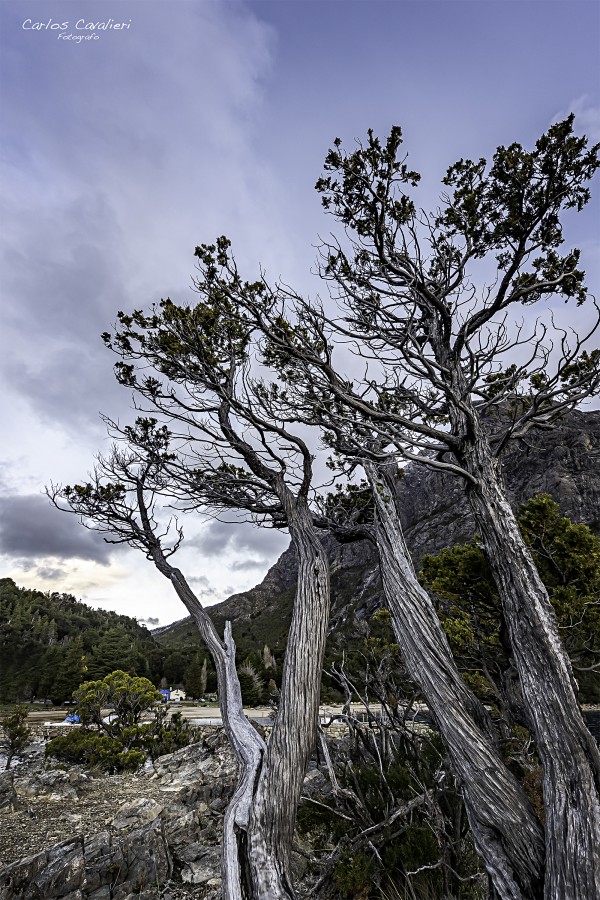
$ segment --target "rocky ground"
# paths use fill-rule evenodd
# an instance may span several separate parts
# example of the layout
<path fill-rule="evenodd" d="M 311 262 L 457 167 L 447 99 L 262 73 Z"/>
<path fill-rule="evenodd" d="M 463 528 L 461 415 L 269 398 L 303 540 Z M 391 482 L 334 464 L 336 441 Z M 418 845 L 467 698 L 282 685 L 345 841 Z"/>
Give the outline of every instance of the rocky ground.
<path fill-rule="evenodd" d="M 110 829 L 115 813 L 124 803 L 143 797 L 158 800 L 165 797 L 161 787 L 147 778 L 130 775 L 97 776 L 80 776 L 71 783 L 76 796 L 66 789 L 69 783 L 59 785 L 53 796 L 44 790 L 37 797 L 25 792 L 25 782 L 23 776 L 17 775 L 18 768 L 15 773 L 15 786 L 19 802 L 19 809 L 0 815 L 0 866 L 4 866 L 24 857 L 38 852 L 75 834 L 82 834 L 85 838 L 106 828 Z"/>
<path fill-rule="evenodd" d="M 33 745 L 24 764 L 0 776 L 0 900 L 39 900 L 54 897 L 69 900 L 127 900 L 131 897 L 175 899 L 191 896 L 215 900 L 220 896 L 220 839 L 222 815 L 235 779 L 235 766 L 221 728 L 206 728 L 201 742 L 157 761 L 155 768 L 146 769 L 142 774 L 109 776 L 77 769 L 44 771 L 43 742 Z"/>

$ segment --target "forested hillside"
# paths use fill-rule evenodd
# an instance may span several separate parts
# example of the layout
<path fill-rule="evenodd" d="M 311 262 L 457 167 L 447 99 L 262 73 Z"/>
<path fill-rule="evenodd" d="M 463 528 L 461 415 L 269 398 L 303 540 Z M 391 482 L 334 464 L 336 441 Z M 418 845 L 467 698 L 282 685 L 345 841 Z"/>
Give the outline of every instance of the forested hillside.
<path fill-rule="evenodd" d="M 196 651 L 191 649 L 187 655 L 176 648 L 160 647 L 146 628 L 138 624 L 135 619 L 109 611 L 93 609 L 68 594 L 46 593 L 37 590 L 20 588 L 9 578 L 2 578 L 0 584 L 0 700 L 7 702 L 49 699 L 56 704 L 71 698 L 72 691 L 84 680 L 99 679 L 116 669 L 147 677 L 158 685 L 162 679 L 171 682 L 180 682 Z"/>

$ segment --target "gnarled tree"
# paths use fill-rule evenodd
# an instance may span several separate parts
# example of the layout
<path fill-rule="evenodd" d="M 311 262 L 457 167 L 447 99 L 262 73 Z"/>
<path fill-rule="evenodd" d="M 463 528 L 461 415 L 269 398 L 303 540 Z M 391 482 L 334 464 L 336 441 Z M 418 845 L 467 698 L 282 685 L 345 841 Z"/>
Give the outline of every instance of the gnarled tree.
<path fill-rule="evenodd" d="M 274 417 L 264 402 L 265 391 L 259 379 L 252 377 L 251 365 L 260 366 L 259 334 L 243 311 L 230 303 L 218 271 L 227 243 L 199 248 L 200 274 L 195 283 L 203 301 L 194 306 L 178 306 L 166 299 L 150 315 L 121 313 L 115 335 L 105 334 L 105 341 L 121 358 L 116 367 L 118 381 L 132 389 L 142 412 L 134 427 L 121 428 L 109 421 L 109 429 L 126 447 L 116 445 L 108 459 L 100 458 L 92 482 L 50 491 L 54 501 L 79 515 L 92 527 L 108 532 L 108 541 L 123 542 L 142 550 L 170 582 L 194 619 L 210 651 L 216 668 L 223 721 L 239 762 L 239 783 L 225 815 L 222 870 L 225 899 L 287 900 L 294 895 L 288 864 L 297 806 L 307 762 L 315 744 L 322 667 L 329 610 L 329 577 L 327 560 L 309 509 L 313 461 L 306 445 L 282 417 Z M 182 572 L 169 561 L 184 537 L 177 521 L 165 529 L 160 528 L 168 504 L 184 509 L 242 510 L 255 521 L 288 528 L 298 559 L 298 582 L 285 659 L 276 719 L 267 745 L 243 714 L 241 693 L 235 665 L 235 648 L 229 622 L 222 640 Z M 251 293 L 257 288 L 245 284 L 242 289 Z"/>
<path fill-rule="evenodd" d="M 329 443 L 342 455 L 362 464 L 371 483 L 375 518 L 373 534 L 380 553 L 383 584 L 397 639 L 410 677 L 418 685 L 428 703 L 451 756 L 453 770 L 464 799 L 475 843 L 485 862 L 495 895 L 513 900 L 542 896 L 543 840 L 541 828 L 525 792 L 503 762 L 494 729 L 485 710 L 460 675 L 432 601 L 417 579 L 403 536 L 394 482 L 395 466 L 389 467 L 391 456 L 363 414 L 345 403 L 345 394 L 354 397 L 350 384 L 335 372 L 332 361 L 334 351 L 322 316 L 295 297 L 299 312 L 295 318 L 289 306 L 290 293 L 278 287 L 272 288 L 264 281 L 250 294 L 236 278 L 235 262 L 229 254 L 220 260 L 227 277 L 228 301 L 257 320 L 264 338 L 265 359 L 279 372 L 280 384 L 262 385 L 262 398 L 274 417 L 288 415 L 306 424 L 317 423 L 327 430 Z M 369 530 L 363 520 L 361 503 L 342 503 L 344 510 L 338 533 L 346 539 L 363 535 Z M 331 528 L 337 521 L 331 508 L 324 509 L 323 526 Z M 360 500 L 360 492 L 350 492 L 350 500 Z"/>
<path fill-rule="evenodd" d="M 462 160 L 449 168 L 444 183 L 451 191 L 432 215 L 417 210 L 411 195 L 420 178 L 400 157 L 401 131 L 395 127 L 384 144 L 370 132 L 366 145 L 346 154 L 337 139 L 326 160 L 326 175 L 317 184 L 325 207 L 346 226 L 347 239 L 323 247 L 323 271 L 345 308 L 345 325 L 338 330 L 352 341 L 371 369 L 361 389 L 340 391 L 339 399 L 364 416 L 380 439 L 405 457 L 458 474 L 462 479 L 497 587 L 525 705 L 542 764 L 546 839 L 545 896 L 548 900 L 579 900 L 600 896 L 600 755 L 579 710 L 572 668 L 561 642 L 551 603 L 506 497 L 498 459 L 508 441 L 523 439 L 531 428 L 550 428 L 562 413 L 597 392 L 600 384 L 600 351 L 589 346 L 599 322 L 597 305 L 588 298 L 577 250 L 560 253 L 564 241 L 561 214 L 566 210 L 582 211 L 590 196 L 588 184 L 599 165 L 598 149 L 573 134 L 573 116 L 549 128 L 530 152 L 517 143 L 497 149 L 489 168 L 485 161 Z M 592 306 L 592 320 L 580 333 L 555 327 L 551 311 L 528 326 L 509 316 L 536 303 L 545 304 L 556 296 L 576 306 Z"/>

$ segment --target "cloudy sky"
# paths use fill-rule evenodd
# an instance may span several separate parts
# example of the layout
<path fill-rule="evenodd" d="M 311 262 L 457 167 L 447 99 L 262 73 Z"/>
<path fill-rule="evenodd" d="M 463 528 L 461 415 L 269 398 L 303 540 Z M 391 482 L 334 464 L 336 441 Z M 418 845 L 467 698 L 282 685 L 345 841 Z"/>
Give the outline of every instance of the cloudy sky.
<path fill-rule="evenodd" d="M 412 166 L 422 172 L 424 204 L 433 200 L 447 165 L 461 157 L 489 156 L 498 144 L 517 140 L 529 146 L 554 120 L 574 110 L 578 130 L 600 140 L 600 89 L 597 64 L 600 41 L 600 5 L 597 1 L 497 0 L 283 0 L 236 2 L 225 0 L 0 0 L 1 49 L 0 92 L 2 232 L 0 266 L 2 315 L 0 356 L 2 441 L 0 471 L 0 573 L 21 585 L 70 592 L 87 602 L 165 624 L 186 614 L 164 580 L 134 551 L 117 550 L 50 506 L 42 491 L 47 483 L 82 480 L 107 442 L 98 412 L 127 420 L 130 398 L 112 377 L 112 359 L 98 338 L 114 321 L 117 310 L 144 307 L 163 296 L 189 300 L 194 246 L 225 232 L 233 241 L 239 266 L 250 275 L 262 264 L 272 278 L 281 277 L 309 295 L 320 291 L 314 274 L 315 242 L 330 230 L 313 187 L 334 136 L 351 142 L 371 127 L 383 136 L 394 122 L 402 125 Z M 179 561 L 207 604 L 257 583 L 288 542 L 284 535 L 210 521 L 188 525 L 191 538 Z M 583 249 L 592 287 L 597 278 L 598 200 L 571 224 L 570 235 Z M 84 27 L 111 19 L 127 28 L 103 30 Z"/>

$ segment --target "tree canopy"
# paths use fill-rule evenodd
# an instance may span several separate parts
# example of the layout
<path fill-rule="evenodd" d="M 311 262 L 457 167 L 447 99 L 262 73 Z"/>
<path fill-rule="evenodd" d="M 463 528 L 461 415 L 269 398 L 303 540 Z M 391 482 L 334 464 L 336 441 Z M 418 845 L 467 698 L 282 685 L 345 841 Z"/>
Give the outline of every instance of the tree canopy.
<path fill-rule="evenodd" d="M 117 735 L 126 728 L 138 725 L 143 714 L 162 700 L 161 695 L 150 681 L 143 677 L 131 676 L 121 670 L 117 670 L 97 681 L 89 681 L 81 684 L 74 694 L 76 709 L 84 726 L 93 724 L 109 735 Z"/>

